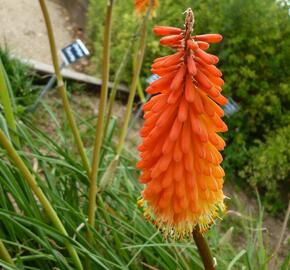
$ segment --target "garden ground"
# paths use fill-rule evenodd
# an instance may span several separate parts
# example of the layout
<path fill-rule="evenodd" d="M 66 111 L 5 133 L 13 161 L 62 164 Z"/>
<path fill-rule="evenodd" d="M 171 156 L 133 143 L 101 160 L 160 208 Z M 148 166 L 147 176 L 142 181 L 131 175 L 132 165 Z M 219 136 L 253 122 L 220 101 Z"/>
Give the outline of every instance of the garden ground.
<path fill-rule="evenodd" d="M 0 36 L 0 45 L 7 45 L 11 51 L 20 57 L 30 59 L 37 60 L 45 63 L 50 64 L 51 62 L 48 40 L 47 41 L 46 29 L 38 1 L 24 0 L 1 0 L 0 9 L 0 23 L 1 27 Z M 47 0 L 47 6 L 51 16 L 51 18 L 55 33 L 55 37 L 58 48 L 65 46 L 72 40 L 71 35 L 73 28 L 69 22 L 68 12 L 59 4 L 59 1 L 51 0 Z"/>

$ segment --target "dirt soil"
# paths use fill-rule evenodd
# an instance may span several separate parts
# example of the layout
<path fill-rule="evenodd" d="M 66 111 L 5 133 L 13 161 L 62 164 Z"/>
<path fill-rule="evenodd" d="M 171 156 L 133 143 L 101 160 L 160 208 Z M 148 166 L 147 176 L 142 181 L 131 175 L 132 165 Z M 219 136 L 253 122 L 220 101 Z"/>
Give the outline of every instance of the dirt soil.
<path fill-rule="evenodd" d="M 10 51 L 14 53 L 14 54 L 23 58 L 33 59 L 39 61 L 50 64 L 51 62 L 49 47 L 46 30 L 38 0 L 0 0 L 0 46 L 8 45 Z M 72 27 L 69 22 L 69 17 L 67 11 L 60 5 L 59 1 L 53 0 L 46 0 L 47 6 L 50 13 L 51 19 L 55 33 L 55 36 L 57 47 L 60 48 L 70 43 L 71 39 Z"/>

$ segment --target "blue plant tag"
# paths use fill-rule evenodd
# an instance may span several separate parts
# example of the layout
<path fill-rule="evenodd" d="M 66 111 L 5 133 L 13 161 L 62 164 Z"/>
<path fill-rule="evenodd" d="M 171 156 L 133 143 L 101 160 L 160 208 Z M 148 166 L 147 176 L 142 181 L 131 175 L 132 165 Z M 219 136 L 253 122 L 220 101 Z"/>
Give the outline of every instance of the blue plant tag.
<path fill-rule="evenodd" d="M 239 111 L 240 108 L 239 107 L 237 103 L 230 97 L 228 99 L 228 103 L 223 107 L 225 112 L 225 114 L 228 118 L 229 117 L 235 113 Z"/>
<path fill-rule="evenodd" d="M 157 74 L 152 74 L 151 76 L 146 79 L 146 82 L 150 84 L 154 82 L 155 81 L 160 78 Z"/>
<path fill-rule="evenodd" d="M 61 50 L 61 56 L 66 66 L 74 63 L 78 60 L 87 56 L 90 54 L 88 50 L 84 44 L 80 39 L 77 39 L 76 41 L 70 44 Z"/>

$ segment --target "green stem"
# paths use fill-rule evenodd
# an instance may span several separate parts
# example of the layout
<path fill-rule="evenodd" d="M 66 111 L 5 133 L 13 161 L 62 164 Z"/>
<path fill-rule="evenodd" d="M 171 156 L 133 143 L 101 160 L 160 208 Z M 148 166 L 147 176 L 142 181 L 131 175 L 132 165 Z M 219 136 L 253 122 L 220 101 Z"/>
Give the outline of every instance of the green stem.
<path fill-rule="evenodd" d="M 34 177 L 30 172 L 23 161 L 14 148 L 5 135 L 1 129 L 0 131 L 0 143 L 4 148 L 7 152 L 9 157 L 13 160 L 16 166 L 22 174 L 28 184 L 39 200 L 49 218 L 59 232 L 65 236 L 68 236 L 68 234 L 54 209 L 45 195 L 38 185 Z M 71 244 L 67 241 L 63 242 L 67 248 L 69 253 L 75 264 L 77 270 L 83 270 L 82 265 L 77 253 Z"/>
<path fill-rule="evenodd" d="M 151 1 L 146 14 L 143 19 L 140 29 L 141 34 L 140 41 L 140 45 L 138 51 L 136 55 L 133 63 L 135 67 L 133 69 L 134 71 L 132 81 L 130 88 L 129 95 L 127 103 L 125 115 L 125 119 L 121 130 L 117 147 L 116 154 L 114 158 L 111 162 L 108 167 L 110 169 L 106 175 L 105 173 L 106 179 L 102 179 L 101 182 L 103 185 L 103 189 L 105 189 L 107 180 L 112 178 L 113 175 L 118 164 L 121 153 L 124 146 L 125 140 L 130 119 L 133 104 L 139 79 L 140 74 L 144 56 L 146 46 L 147 28 L 147 22 L 151 11 L 152 5 L 152 1 Z"/>
<path fill-rule="evenodd" d="M 128 255 L 124 249 L 122 249 L 122 243 L 119 237 L 115 231 L 112 231 L 113 237 L 115 241 L 116 247 L 119 252 L 125 259 L 125 260 L 129 261 L 129 259 Z M 99 204 L 103 211 L 102 210 L 106 223 L 106 224 L 113 227 L 113 223 L 109 213 L 108 212 L 105 207 L 103 200 L 101 196 L 98 196 L 98 198 Z"/>
<path fill-rule="evenodd" d="M 200 255 L 204 265 L 205 270 L 213 270 L 217 269 L 215 267 L 214 261 L 212 257 L 211 253 L 205 238 L 202 235 L 198 226 L 196 226 L 192 233 L 193 237 L 198 249 Z"/>
<path fill-rule="evenodd" d="M 140 79 L 141 78 L 138 78 L 137 89 L 138 95 L 142 103 L 145 103 L 146 99 L 145 95 L 144 94 Z"/>
<path fill-rule="evenodd" d="M 109 0 L 107 6 L 106 20 L 105 22 L 103 52 L 103 59 L 102 68 L 103 66 L 102 75 L 102 84 L 98 115 L 93 153 L 92 170 L 90 177 L 89 197 L 88 216 L 88 224 L 93 227 L 95 224 L 96 197 L 97 191 L 97 177 L 99 168 L 101 147 L 104 130 L 104 119 L 106 108 L 108 90 L 109 70 L 110 48 L 111 25 L 112 19 L 112 13 L 114 0 Z M 91 231 L 88 230 L 88 240 L 91 244 L 92 238 Z"/>
<path fill-rule="evenodd" d="M 0 239 L 0 258 L 7 262 L 8 263 L 14 266 L 15 266 L 15 265 L 10 255 L 3 242 Z"/>
<path fill-rule="evenodd" d="M 145 52 L 146 45 L 147 29 L 147 23 L 150 13 L 152 7 L 152 3 L 148 9 L 147 14 L 144 16 L 140 31 L 141 33 L 140 42 L 140 46 L 138 52 L 137 52 L 135 61 L 136 65 L 133 76 L 126 108 L 125 117 L 121 131 L 117 148 L 116 155 L 118 159 L 122 151 L 125 141 L 127 131 L 130 118 L 132 110 L 134 99 L 136 92 L 138 81 L 141 70 L 142 65 Z"/>
<path fill-rule="evenodd" d="M 90 167 L 89 162 L 79 131 L 77 127 L 76 122 L 70 107 L 69 101 L 67 96 L 67 92 L 65 87 L 59 66 L 56 46 L 55 43 L 54 35 L 49 15 L 45 2 L 45 0 L 39 0 L 46 26 L 48 35 L 51 53 L 52 60 L 57 80 L 58 90 L 61 97 L 65 113 L 66 113 L 67 119 L 75 140 L 84 167 L 87 172 L 88 176 L 90 175 Z"/>
<path fill-rule="evenodd" d="M 105 130 L 104 128 L 105 134 L 106 134 L 109 124 L 112 115 L 113 107 L 117 91 L 118 86 L 121 80 L 121 75 L 123 71 L 127 64 L 129 57 L 131 53 L 135 37 L 135 34 L 130 41 L 129 45 L 126 52 L 123 57 L 122 61 L 116 73 L 114 83 L 112 87 L 112 88 L 109 99 L 107 112 L 106 119 Z"/>
<path fill-rule="evenodd" d="M 11 102 L 9 90 L 8 86 L 6 82 L 7 76 L 4 66 L 1 59 L 0 60 L 0 97 L 4 112 L 6 121 L 7 121 L 8 126 L 12 131 L 13 132 L 12 137 L 13 138 L 15 143 L 18 145 L 20 144 L 18 136 L 16 135 L 16 131 L 17 129 L 13 111 L 13 107 Z"/>

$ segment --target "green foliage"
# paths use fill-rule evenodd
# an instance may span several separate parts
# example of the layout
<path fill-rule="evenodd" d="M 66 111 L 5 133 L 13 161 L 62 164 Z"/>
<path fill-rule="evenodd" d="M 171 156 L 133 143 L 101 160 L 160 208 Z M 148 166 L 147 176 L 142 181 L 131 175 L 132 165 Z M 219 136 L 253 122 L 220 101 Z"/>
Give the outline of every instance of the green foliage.
<path fill-rule="evenodd" d="M 24 107 L 30 104 L 34 99 L 37 92 L 38 88 L 35 84 L 34 79 L 35 81 L 36 76 L 26 64 L 21 62 L 17 59 L 12 57 L 9 53 L 8 49 L 0 48 L 0 57 L 2 61 L 10 81 L 11 87 L 14 96 L 17 102 L 17 111 L 21 113 Z"/>
<path fill-rule="evenodd" d="M 203 269 L 202 264 L 194 244 L 191 240 L 180 240 L 164 239 L 159 231 L 143 217 L 143 210 L 139 209 L 136 203 L 142 187 L 137 180 L 138 172 L 134 166 L 137 157 L 130 152 L 124 151 L 115 175 L 108 189 L 99 195 L 96 222 L 96 227 L 93 231 L 94 244 L 90 245 L 86 239 L 85 214 L 87 210 L 87 191 L 88 187 L 87 178 L 80 162 L 71 151 L 70 147 L 71 143 L 67 141 L 66 130 L 60 129 L 61 124 L 50 106 L 46 105 L 40 115 L 48 122 L 50 127 L 55 133 L 44 131 L 37 128 L 37 123 L 30 120 L 26 123 L 19 123 L 18 128 L 25 151 L 19 152 L 30 170 L 35 172 L 36 179 L 50 201 L 61 218 L 69 233 L 71 242 L 77 250 L 83 261 L 88 257 L 92 260 L 92 269 L 137 269 L 151 267 L 159 269 Z M 45 215 L 17 168 L 6 159 L 5 152 L 0 151 L 0 237 L 4 242 L 15 261 L 18 269 L 49 270 L 55 268 L 64 270 L 71 269 L 69 256 L 64 250 L 64 239 L 54 228 Z M 260 235 L 262 231 L 262 216 L 257 219 L 249 217 L 242 206 L 240 216 L 225 216 L 223 221 L 214 226 L 207 235 L 211 249 L 218 263 L 217 270 L 228 269 L 264 269 L 270 253 Z M 100 173 L 104 173 L 110 161 L 114 156 L 114 150 L 112 146 L 112 136 L 108 135 L 103 150 L 103 156 Z M 94 132 L 94 119 L 86 119 L 80 118 L 79 122 L 86 131 L 84 135 L 92 138 Z M 112 123 L 110 134 L 114 134 L 116 126 Z M 233 227 L 228 231 L 229 223 Z M 235 245 L 236 241 L 240 243 Z"/>
<path fill-rule="evenodd" d="M 282 192 L 281 187 L 287 186 L 290 178 L 290 170 L 289 166 L 290 162 L 290 153 L 289 149 L 290 135 L 290 125 L 287 126 L 278 130 L 272 135 L 268 136 L 265 143 L 260 142 L 258 146 L 251 148 L 248 154 L 249 158 L 247 164 L 240 173 L 241 177 L 248 180 L 251 185 L 260 188 L 264 195 L 265 193 L 264 202 L 268 209 L 275 211 L 283 209 L 283 202 L 288 200 L 287 196 L 288 196 L 287 192 Z M 284 194 L 284 197 L 280 196 Z"/>
<path fill-rule="evenodd" d="M 290 21 L 287 9 L 283 9 L 276 5 L 274 1 L 257 1 L 248 0 L 244 1 L 234 0 L 224 5 L 219 24 L 215 25 L 218 28 L 225 29 L 223 46 L 221 50 L 221 67 L 226 82 L 224 92 L 240 104 L 240 112 L 226 120 L 229 126 L 228 141 L 228 146 L 225 151 L 225 163 L 229 177 L 237 179 L 242 178 L 242 183 L 249 178 L 243 178 L 239 172 L 243 170 L 249 160 L 253 160 L 252 165 L 255 161 L 257 152 L 251 150 L 256 144 L 257 140 L 264 142 L 269 133 L 273 133 L 281 127 L 289 125 L 290 121 L 290 87 L 289 83 L 290 73 L 290 57 L 288 49 L 290 45 Z M 272 184 L 276 189 L 267 188 L 267 200 L 277 198 L 277 191 L 281 191 L 286 182 L 274 176 L 271 180 Z M 262 189 L 270 183 L 268 179 L 260 177 L 256 185 Z M 277 203 L 271 208 L 273 212 L 284 205 Z M 271 172 L 269 167 L 268 173 L 275 176 L 275 171 Z M 260 166 L 256 166 L 256 174 L 259 169 L 264 169 Z M 260 176 L 264 175 L 264 171 L 259 171 Z M 268 211 L 272 205 L 268 204 Z M 262 151 L 263 145 L 258 148 Z M 285 150 L 289 154 L 289 148 Z"/>
<path fill-rule="evenodd" d="M 110 62 L 111 74 L 114 74 L 118 68 L 119 65 L 127 49 L 132 41 L 133 37 L 138 25 L 138 20 L 136 16 L 132 15 L 133 12 L 132 7 L 127 1 L 122 3 L 120 1 L 116 1 L 113 11 L 112 27 L 111 54 Z M 103 35 L 103 26 L 105 17 L 107 0 L 101 0 L 99 1 L 90 1 L 90 4 L 88 12 L 88 27 L 89 35 L 93 43 L 94 55 L 93 62 L 95 63 L 94 67 L 94 71 L 100 76 L 102 68 Z M 128 69 L 128 71 L 124 77 L 127 76 L 131 77 L 131 73 Z M 128 83 L 128 77 L 127 80 Z"/>
<path fill-rule="evenodd" d="M 2 62 L 1 57 L 0 59 L 0 103 L 2 106 L 5 117 L 7 124 L 13 133 L 12 136 L 13 136 L 16 143 L 19 144 L 19 141 L 16 135 L 15 136 L 16 130 L 16 124 L 14 114 L 14 106 L 15 108 L 14 96 L 12 92 L 12 90 L 10 86 L 10 82 L 7 74 Z"/>
<path fill-rule="evenodd" d="M 134 1 L 115 1 L 113 15 L 111 54 L 111 75 L 114 76 L 119 65 L 130 43 L 133 42 L 137 43 L 139 36 L 138 30 L 141 20 L 134 10 Z M 162 11 L 158 10 L 156 11 L 156 15 L 149 24 L 150 34 L 147 40 L 147 46 L 144 64 L 143 65 L 143 76 L 147 77 L 151 74 L 150 69 L 153 58 L 160 56 L 160 54 L 168 53 L 168 49 L 159 47 L 159 41 L 152 33 L 151 29 L 155 23 L 161 24 L 182 25 L 185 23 L 182 14 L 191 3 L 191 0 L 183 1 L 178 1 L 164 1 L 161 3 Z M 106 0 L 89 0 L 88 22 L 87 27 L 89 37 L 91 39 L 94 51 L 94 55 L 93 59 L 96 66 L 95 72 L 100 76 L 101 68 L 101 64 L 103 29 L 103 23 L 105 14 Z M 129 67 L 123 75 L 122 80 L 126 83 L 130 83 L 132 71 L 132 59 L 129 65 Z M 136 50 L 131 51 L 132 58 Z M 146 82 L 143 78 L 142 82 Z"/>

